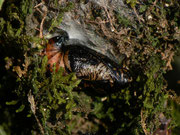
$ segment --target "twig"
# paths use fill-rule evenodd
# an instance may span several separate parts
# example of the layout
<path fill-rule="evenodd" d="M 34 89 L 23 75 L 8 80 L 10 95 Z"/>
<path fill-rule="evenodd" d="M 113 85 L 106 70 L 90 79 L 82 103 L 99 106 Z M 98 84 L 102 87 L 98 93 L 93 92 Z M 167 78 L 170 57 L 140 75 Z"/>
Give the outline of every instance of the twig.
<path fill-rule="evenodd" d="M 144 21 L 144 19 L 140 17 L 139 16 L 137 13 L 136 9 L 135 8 L 134 6 L 133 9 L 133 10 L 139 22 L 139 23 L 143 23 L 141 21 L 145 22 Z"/>
<path fill-rule="evenodd" d="M 110 24 L 111 28 L 111 32 L 113 32 L 118 35 L 124 34 L 122 32 L 118 32 L 114 26 L 114 23 L 113 25 L 114 18 L 112 19 L 110 14 L 104 1 L 104 0 L 103 1 L 103 7 L 107 15 L 107 17 L 109 21 L 108 21 Z"/>
<path fill-rule="evenodd" d="M 43 25 L 47 15 L 47 10 L 46 9 L 43 18 L 40 25 L 40 38 L 43 38 Z M 46 8 L 47 9 L 47 8 Z"/>
<path fill-rule="evenodd" d="M 48 10 L 47 7 L 43 4 L 45 4 L 43 0 L 42 2 L 35 6 L 34 9 L 35 7 L 37 11 L 38 11 L 42 14 L 43 14 L 43 16 L 42 20 L 40 24 L 40 31 L 39 29 L 40 32 L 39 37 L 42 38 L 43 38 L 43 25 L 47 15 Z M 38 9 L 39 6 L 43 6 L 42 10 L 44 11 L 44 14 Z"/>
<path fill-rule="evenodd" d="M 40 121 L 36 115 L 36 105 L 34 100 L 34 96 L 32 95 L 31 90 L 30 90 L 27 96 L 28 96 L 28 100 L 31 106 L 31 110 L 34 115 L 40 129 L 41 134 L 44 135 L 45 133 L 43 128 L 40 122 Z"/>
<path fill-rule="evenodd" d="M 42 2 L 35 6 L 34 8 L 36 8 L 42 5 L 44 5 L 44 1 L 42 1 Z"/>
<path fill-rule="evenodd" d="M 146 128 L 147 130 L 145 121 L 146 119 L 143 115 L 143 108 L 141 111 L 141 125 L 145 134 L 146 135 L 150 135 L 150 133 L 146 130 Z"/>
<path fill-rule="evenodd" d="M 112 20 L 106 6 L 103 6 L 104 9 L 108 17 L 110 25 L 111 25 L 111 31 L 115 31 L 115 29 L 113 25 Z"/>

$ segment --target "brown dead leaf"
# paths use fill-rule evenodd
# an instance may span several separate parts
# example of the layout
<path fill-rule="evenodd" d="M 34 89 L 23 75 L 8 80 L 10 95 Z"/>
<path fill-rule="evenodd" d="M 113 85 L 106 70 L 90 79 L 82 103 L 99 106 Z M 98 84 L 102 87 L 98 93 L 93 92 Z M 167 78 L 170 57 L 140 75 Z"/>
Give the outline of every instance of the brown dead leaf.
<path fill-rule="evenodd" d="M 173 59 L 174 53 L 172 50 L 173 49 L 173 45 L 169 44 L 168 46 L 169 48 L 164 51 L 166 52 L 161 52 L 162 60 L 163 60 L 167 61 L 166 65 L 166 69 L 171 70 L 173 69 L 171 63 Z"/>
<path fill-rule="evenodd" d="M 10 69 L 10 68 L 13 64 L 13 59 L 8 57 L 6 58 L 5 59 L 6 64 L 5 67 L 7 70 Z"/>
<path fill-rule="evenodd" d="M 28 67 L 30 64 L 30 60 L 27 56 L 27 53 L 24 54 L 25 58 L 25 61 L 24 62 L 26 63 L 22 64 L 22 65 L 24 69 L 23 68 L 22 70 L 20 66 L 15 66 L 13 67 L 13 71 L 17 73 L 20 78 L 24 75 L 26 75 L 27 71 L 28 71 Z"/>

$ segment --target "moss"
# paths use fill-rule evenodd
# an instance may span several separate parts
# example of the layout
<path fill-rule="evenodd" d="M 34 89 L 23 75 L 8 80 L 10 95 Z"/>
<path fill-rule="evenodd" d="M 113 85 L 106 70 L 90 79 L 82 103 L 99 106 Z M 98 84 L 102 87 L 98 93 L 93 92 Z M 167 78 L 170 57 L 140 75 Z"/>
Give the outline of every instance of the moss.
<path fill-rule="evenodd" d="M 125 88 L 117 88 L 117 92 L 104 96 L 99 96 L 88 89 L 89 93 L 83 88 L 78 87 L 80 80 L 77 79 L 74 73 L 64 76 L 62 68 L 57 72 L 48 73 L 46 69 L 47 65 L 47 57 L 41 58 L 37 53 L 41 49 L 38 45 L 33 48 L 31 43 L 39 44 L 42 40 L 38 38 L 26 35 L 26 17 L 33 14 L 33 3 L 26 0 L 9 2 L 5 1 L 0 16 L 0 34 L 1 41 L 0 52 L 2 59 L 0 59 L 1 66 L 0 69 L 1 74 L 0 83 L 0 94 L 2 102 L 0 104 L 0 131 L 7 134 L 24 134 L 29 133 L 37 134 L 41 133 L 50 134 L 68 134 L 81 132 L 82 134 L 88 132 L 100 134 L 142 134 L 146 131 L 152 134 L 160 126 L 159 118 L 159 114 L 162 113 L 168 118 L 173 118 L 170 125 L 175 131 L 179 123 L 178 119 L 179 113 L 176 104 L 177 100 L 173 100 L 167 108 L 166 103 L 171 96 L 166 87 L 167 85 L 163 76 L 171 67 L 171 63 L 173 56 L 179 48 L 178 29 L 179 31 L 179 4 L 176 0 L 171 2 L 167 1 L 163 2 L 159 1 L 154 5 L 154 1 L 143 1 L 144 4 L 139 3 L 135 0 L 127 1 L 138 13 L 134 22 L 116 13 L 111 15 L 116 15 L 117 21 L 113 22 L 117 26 L 122 25 L 121 30 L 126 30 L 130 27 L 131 29 L 119 37 L 111 31 L 107 37 L 112 40 L 115 37 L 116 46 L 121 41 L 121 47 L 131 46 L 131 50 L 124 51 L 119 50 L 124 54 L 128 54 L 128 63 L 133 81 Z M 52 20 L 47 17 L 47 21 L 50 21 L 51 26 L 49 30 L 53 29 L 62 21 L 64 13 L 73 9 L 75 5 L 71 3 L 61 7 L 59 7 L 56 0 L 53 10 L 59 9 L 59 13 L 56 19 Z M 101 15 L 103 8 L 94 11 L 94 16 L 93 20 Z M 109 31 L 109 25 L 103 25 L 106 27 Z M 166 7 L 167 2 L 170 6 Z M 98 27 L 97 31 L 102 29 Z M 103 35 L 103 31 L 99 32 Z"/>
<path fill-rule="evenodd" d="M 21 91 L 25 86 L 22 86 L 25 84 L 28 89 L 32 91 L 32 93 L 34 96 L 35 103 L 38 108 L 37 113 L 42 116 L 42 123 L 45 133 L 50 133 L 58 130 L 62 132 L 60 133 L 66 132 L 64 133 L 68 132 L 68 126 L 67 128 L 64 132 L 60 130 L 64 130 L 57 126 L 53 131 L 49 130 L 52 129 L 45 123 L 50 122 L 52 118 L 54 122 L 58 120 L 63 124 L 66 120 L 68 120 L 72 118 L 72 110 L 76 105 L 73 98 L 72 93 L 73 88 L 78 86 L 77 85 L 79 84 L 80 80 L 77 80 L 74 74 L 71 74 L 67 76 L 63 76 L 63 71 L 64 70 L 60 69 L 57 74 L 55 71 L 48 77 L 47 76 L 46 70 L 47 64 L 47 59 L 48 58 L 44 57 L 41 62 L 41 59 L 35 60 L 37 62 L 33 70 L 29 70 L 29 73 L 28 78 L 24 78 L 21 82 L 22 85 L 19 86 L 21 86 L 19 90 Z"/>
<path fill-rule="evenodd" d="M 52 22 L 50 26 L 49 31 L 52 31 L 54 27 L 57 27 L 59 23 L 60 24 L 62 22 L 64 13 L 71 10 L 71 8 L 72 10 L 74 6 L 73 3 L 69 2 L 68 3 L 65 7 L 62 7 L 58 8 L 59 12 L 59 13 L 56 18 L 52 19 L 51 22 Z M 58 3 L 57 3 L 54 5 L 58 6 Z"/>
<path fill-rule="evenodd" d="M 137 0 L 126 0 L 127 5 L 128 4 L 133 8 L 136 6 Z"/>
<path fill-rule="evenodd" d="M 125 17 L 124 17 L 119 14 L 117 16 L 118 20 L 118 24 L 122 26 L 120 27 L 128 27 L 132 25 L 130 20 L 129 20 Z"/>

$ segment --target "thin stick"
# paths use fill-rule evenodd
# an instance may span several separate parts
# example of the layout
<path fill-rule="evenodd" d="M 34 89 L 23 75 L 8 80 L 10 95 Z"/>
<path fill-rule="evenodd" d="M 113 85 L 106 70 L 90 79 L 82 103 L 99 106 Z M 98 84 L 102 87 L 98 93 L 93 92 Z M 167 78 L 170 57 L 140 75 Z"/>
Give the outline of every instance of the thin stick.
<path fill-rule="evenodd" d="M 43 25 L 47 15 L 47 11 L 48 11 L 46 6 L 43 4 L 45 4 L 43 0 L 42 2 L 35 6 L 34 8 L 36 8 L 36 10 L 40 12 L 42 14 L 43 14 L 38 8 L 39 6 L 43 6 L 44 15 L 43 16 L 42 20 L 40 24 L 40 31 L 39 29 L 40 32 L 39 37 L 42 38 L 43 38 Z"/>
<path fill-rule="evenodd" d="M 143 108 L 141 111 L 141 125 L 145 134 L 146 135 L 150 135 L 150 133 L 146 130 L 146 128 L 147 130 L 145 121 L 146 119 L 143 115 Z"/>
<path fill-rule="evenodd" d="M 36 8 L 42 5 L 44 5 L 44 1 L 42 1 L 42 2 L 35 6 L 34 8 Z"/>
<path fill-rule="evenodd" d="M 31 90 L 30 90 L 27 96 L 28 96 L 28 100 L 31 106 L 31 110 L 34 115 L 40 129 L 41 134 L 44 135 L 45 133 L 43 128 L 37 116 L 36 115 L 36 104 L 34 98 L 34 97 L 31 92 Z"/>
<path fill-rule="evenodd" d="M 48 11 L 46 6 L 44 6 L 44 9 L 43 9 L 45 13 L 44 14 L 43 18 L 40 25 L 40 38 L 43 38 L 43 25 L 45 20 L 47 16 L 47 13 Z"/>

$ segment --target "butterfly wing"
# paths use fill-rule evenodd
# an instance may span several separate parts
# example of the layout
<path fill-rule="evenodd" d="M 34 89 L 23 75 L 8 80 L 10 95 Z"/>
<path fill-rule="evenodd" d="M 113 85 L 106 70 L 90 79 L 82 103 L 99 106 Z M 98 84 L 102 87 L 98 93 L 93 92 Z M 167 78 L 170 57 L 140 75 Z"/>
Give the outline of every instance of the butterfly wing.
<path fill-rule="evenodd" d="M 87 47 L 80 45 L 67 45 L 65 51 L 69 50 L 68 51 L 68 58 L 70 62 L 71 71 L 76 72 L 77 77 L 78 77 L 85 80 L 98 81 L 112 82 L 111 83 L 117 82 L 122 84 L 126 82 L 126 80 L 128 80 L 124 74 L 123 71 L 118 64 L 113 61 L 106 56 L 103 55 Z"/>

